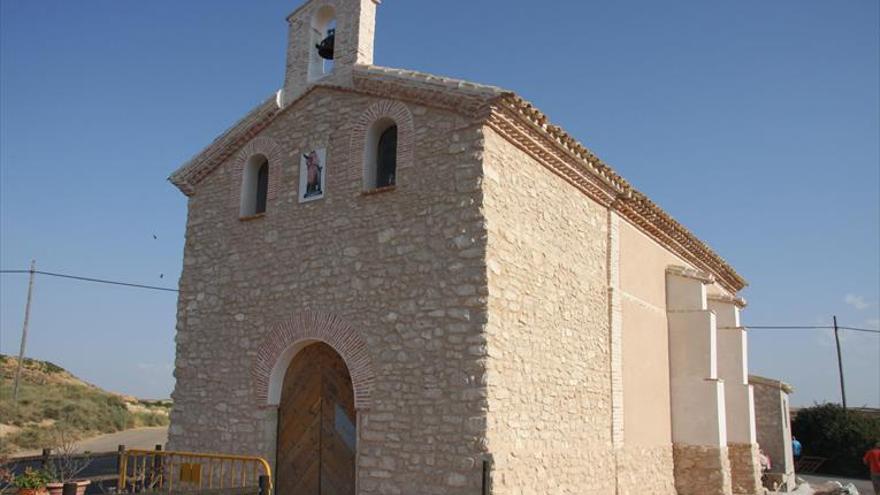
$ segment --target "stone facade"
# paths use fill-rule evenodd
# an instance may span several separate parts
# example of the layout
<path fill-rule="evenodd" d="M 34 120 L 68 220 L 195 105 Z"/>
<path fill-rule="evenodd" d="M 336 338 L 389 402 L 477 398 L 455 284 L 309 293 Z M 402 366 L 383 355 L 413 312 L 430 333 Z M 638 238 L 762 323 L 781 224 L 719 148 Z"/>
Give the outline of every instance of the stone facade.
<path fill-rule="evenodd" d="M 730 473 L 730 464 L 727 447 L 704 447 L 678 444 L 674 446 L 673 450 L 675 466 L 675 480 L 678 495 L 730 495 L 732 491 Z"/>
<path fill-rule="evenodd" d="M 169 449 L 256 454 L 275 462 L 279 382 L 298 351 L 313 341 L 329 343 L 345 361 L 352 377 L 357 413 L 357 494 L 474 494 L 487 487 L 486 469 L 496 494 L 731 494 L 731 463 L 744 466 L 752 445 L 727 453 L 723 382 L 718 381 L 715 312 L 706 306 L 707 293 L 732 300 L 745 281 L 717 255 L 524 100 L 499 88 L 371 65 L 374 0 L 311 0 L 292 13 L 285 86 L 170 177 L 189 198 L 186 240 L 178 310 L 175 402 Z M 376 190 L 364 187 L 365 149 L 371 124 L 387 117 L 399 126 L 395 185 Z M 339 56 L 330 75 L 312 80 L 309 28 L 330 12 L 336 15 Z M 264 214 L 241 218 L 242 166 L 256 153 L 269 160 L 268 205 Z M 300 156 L 318 148 L 326 150 L 324 195 L 319 201 L 299 202 Z M 704 403 L 688 404 L 673 381 L 690 361 L 701 361 L 683 390 L 711 391 Z M 669 279 L 684 274 L 695 292 L 682 300 Z M 675 426 L 706 417 L 714 419 L 708 430 L 678 431 Z M 700 326 L 680 325 L 686 311 L 699 315 Z"/>
<path fill-rule="evenodd" d="M 486 440 L 495 460 L 497 493 L 542 492 L 565 494 L 583 493 L 585 483 L 598 493 L 612 493 L 615 487 L 611 435 L 611 392 L 607 275 L 607 212 L 543 167 L 537 166 L 530 157 L 491 130 L 486 132 L 484 166 L 484 209 L 488 234 L 486 258 L 488 270 L 489 320 L 485 330 L 488 342 L 488 382 L 489 424 Z M 523 194 L 530 189 L 537 194 Z M 548 195 L 538 191 L 555 191 Z"/>
<path fill-rule="evenodd" d="M 675 488 L 673 448 L 669 446 L 661 447 L 627 447 L 618 453 L 616 474 L 617 480 L 617 494 L 626 495 L 655 494 L 668 494 L 673 495 L 677 493 Z"/>
<path fill-rule="evenodd" d="M 755 495 L 763 493 L 761 482 L 761 469 L 758 454 L 758 445 L 753 443 L 745 444 L 728 443 L 728 451 L 731 467 L 731 482 L 733 494 Z"/>
<path fill-rule="evenodd" d="M 288 108 L 260 134 L 284 149 L 279 195 L 268 206 L 265 217 L 242 221 L 228 196 L 237 189 L 234 157 L 204 180 L 190 200 L 178 322 L 175 402 L 170 439 L 171 449 L 250 453 L 274 459 L 275 412 L 257 393 L 251 373 L 261 347 L 278 324 L 315 310 L 335 317 L 356 329 L 369 350 L 375 372 L 370 411 L 362 411 L 359 452 L 360 486 L 363 493 L 406 493 L 416 485 L 425 493 L 472 493 L 481 483 L 477 462 L 483 447 L 486 302 L 485 227 L 480 213 L 479 160 L 482 147 L 480 128 L 453 113 L 412 106 L 417 129 L 417 169 L 401 170 L 397 189 L 376 195 L 361 195 L 361 183 L 348 167 L 349 125 L 378 99 L 320 88 Z M 315 145 L 328 146 L 327 198 L 302 205 L 297 200 L 298 153 Z M 320 340 L 321 331 L 315 328 L 307 335 Z"/>

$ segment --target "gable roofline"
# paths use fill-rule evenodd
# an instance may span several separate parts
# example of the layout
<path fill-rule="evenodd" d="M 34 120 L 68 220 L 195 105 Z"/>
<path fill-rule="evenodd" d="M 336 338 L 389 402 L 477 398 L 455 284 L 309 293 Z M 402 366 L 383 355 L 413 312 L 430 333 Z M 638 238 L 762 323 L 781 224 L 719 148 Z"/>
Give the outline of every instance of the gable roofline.
<path fill-rule="evenodd" d="M 501 95 L 512 93 L 496 87 L 406 70 L 367 65 L 357 65 L 353 72 L 354 88 L 316 83 L 293 101 L 281 107 L 279 92 L 267 98 L 215 139 L 206 147 L 172 173 L 167 179 L 189 197 L 195 193 L 195 186 L 224 161 L 239 150 L 280 115 L 316 90 L 321 88 L 413 102 L 425 106 L 453 111 L 476 118 L 485 113 L 485 109 L 492 100 Z"/>
<path fill-rule="evenodd" d="M 613 209 L 638 229 L 698 268 L 713 274 L 720 285 L 734 294 L 748 284 L 724 259 L 645 195 L 636 189 L 594 154 L 560 127 L 550 123 L 547 116 L 530 103 L 514 93 L 495 86 L 484 85 L 413 71 L 360 64 L 353 69 L 353 88 L 316 84 L 282 109 L 274 95 L 256 107 L 202 151 L 172 174 L 168 179 L 188 196 L 194 194 L 196 185 L 224 161 L 234 154 L 286 110 L 317 89 L 321 88 L 413 102 L 421 105 L 454 111 L 482 122 L 600 204 Z"/>
<path fill-rule="evenodd" d="M 602 205 L 613 209 L 637 228 L 696 267 L 715 275 L 716 281 L 733 295 L 748 284 L 730 265 L 707 245 L 645 195 L 634 187 L 594 154 L 560 127 L 550 123 L 547 116 L 527 101 L 515 94 L 509 93 L 498 97 L 492 105 L 487 124 L 515 145 Z"/>
<path fill-rule="evenodd" d="M 273 121 L 279 111 L 276 95 L 272 95 L 250 111 L 246 115 L 216 138 L 205 148 L 171 174 L 167 179 L 187 196 L 195 194 L 195 186 L 231 155 L 235 153 Z"/>
<path fill-rule="evenodd" d="M 752 385 L 762 385 L 782 390 L 787 394 L 791 394 L 794 392 L 794 388 L 789 384 L 780 380 L 765 377 L 756 375 L 748 375 L 748 383 Z"/>

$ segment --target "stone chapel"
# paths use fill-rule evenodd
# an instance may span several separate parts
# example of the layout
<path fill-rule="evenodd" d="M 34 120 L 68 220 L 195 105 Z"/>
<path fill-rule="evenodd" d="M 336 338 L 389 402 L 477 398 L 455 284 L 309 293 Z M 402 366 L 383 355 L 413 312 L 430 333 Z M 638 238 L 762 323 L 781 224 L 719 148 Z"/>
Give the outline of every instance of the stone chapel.
<path fill-rule="evenodd" d="M 309 0 L 290 14 L 284 87 L 260 104 L 169 177 L 189 199 L 178 313 L 176 375 L 169 449 L 261 455 L 272 464 L 277 495 L 420 494 L 553 494 L 752 495 L 760 493 L 753 397 L 748 380 L 746 329 L 740 324 L 744 279 L 711 249 L 526 100 L 501 88 L 373 64 L 373 43 L 378 0 Z"/>

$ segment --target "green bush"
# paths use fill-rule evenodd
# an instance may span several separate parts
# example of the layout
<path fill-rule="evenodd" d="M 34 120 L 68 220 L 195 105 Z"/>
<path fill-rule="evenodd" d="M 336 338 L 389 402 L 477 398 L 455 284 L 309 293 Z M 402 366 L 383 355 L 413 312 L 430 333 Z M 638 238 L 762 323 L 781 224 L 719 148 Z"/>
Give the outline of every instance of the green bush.
<path fill-rule="evenodd" d="M 28 467 L 23 474 L 13 477 L 13 484 L 20 489 L 39 489 L 44 488 L 49 481 L 49 476 L 44 471 L 31 469 L 33 468 Z"/>
<path fill-rule="evenodd" d="M 133 414 L 131 427 L 146 427 L 167 426 L 169 423 L 168 415 L 151 412 L 137 412 Z"/>
<path fill-rule="evenodd" d="M 823 457 L 828 460 L 819 468 L 819 472 L 841 476 L 866 478 L 868 473 L 862 461 L 864 453 L 880 440 L 880 417 L 855 410 L 845 411 L 841 406 L 834 404 L 823 404 L 799 410 L 792 424 L 792 432 L 803 445 L 803 455 Z"/>

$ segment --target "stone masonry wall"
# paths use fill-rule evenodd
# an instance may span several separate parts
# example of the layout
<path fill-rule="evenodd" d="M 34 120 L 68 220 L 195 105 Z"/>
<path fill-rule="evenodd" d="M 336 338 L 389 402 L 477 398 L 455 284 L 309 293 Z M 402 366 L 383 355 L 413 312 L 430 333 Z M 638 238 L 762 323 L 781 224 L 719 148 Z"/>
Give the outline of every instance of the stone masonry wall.
<path fill-rule="evenodd" d="M 768 384 L 766 380 L 757 381 L 750 379 L 754 392 L 757 442 L 762 451 L 770 457 L 772 466 L 767 481 L 772 489 L 772 483 L 786 484 L 788 489 L 794 489 L 795 476 L 791 446 L 791 432 L 788 415 L 785 409 L 787 402 L 784 401 L 785 394 L 778 385 Z"/>
<path fill-rule="evenodd" d="M 278 191 L 263 217 L 242 221 L 234 198 L 239 192 L 233 156 L 199 185 L 190 200 L 178 311 L 176 381 L 169 449 L 259 454 L 274 462 L 276 409 L 258 401 L 251 372 L 259 349 L 273 325 L 306 311 L 335 315 L 359 331 L 375 368 L 371 411 L 359 411 L 358 494 L 470 494 L 479 493 L 486 410 L 485 373 L 486 344 L 483 331 L 486 320 L 485 226 L 481 216 L 480 167 L 482 144 L 481 128 L 455 114 L 410 104 L 415 124 L 415 166 L 399 171 L 396 190 L 363 196 L 359 170 L 349 156 L 352 122 L 378 99 L 321 87 L 284 110 L 259 136 L 275 140 L 283 156 Z M 297 197 L 299 165 L 302 152 L 327 147 L 326 198 L 300 205 Z"/>
<path fill-rule="evenodd" d="M 489 238 L 487 257 L 489 290 L 488 355 L 488 447 L 495 459 L 493 494 L 612 494 L 615 490 L 614 458 L 611 441 L 611 392 L 607 274 L 607 211 L 486 127 L 484 205 Z"/>
<path fill-rule="evenodd" d="M 763 495 L 763 491 L 761 483 L 761 475 L 760 462 L 758 456 L 758 448 L 756 444 L 728 444 L 728 450 L 731 467 L 731 477 L 732 491 L 734 495 Z"/>
<path fill-rule="evenodd" d="M 258 454 L 274 462 L 277 410 L 260 401 L 251 372 L 273 326 L 306 313 L 330 315 L 357 329 L 375 368 L 369 410 L 358 411 L 358 494 L 479 494 L 482 460 L 488 451 L 495 457 L 493 494 L 673 493 L 671 472 L 674 455 L 677 473 L 699 487 L 719 476 L 730 487 L 728 456 L 672 448 L 662 427 L 640 432 L 641 441 L 615 443 L 612 400 L 612 363 L 609 300 L 609 213 L 489 128 L 447 111 L 408 103 L 414 121 L 413 166 L 398 169 L 396 189 L 363 195 L 359 151 L 351 146 L 357 121 L 380 99 L 329 88 L 318 88 L 283 111 L 259 136 L 281 149 L 280 171 L 269 178 L 278 185 L 263 217 L 239 220 L 237 159 L 234 155 L 198 185 L 190 203 L 178 318 L 175 404 L 169 449 Z M 326 198 L 303 204 L 298 203 L 299 157 L 315 148 L 327 148 Z"/>
<path fill-rule="evenodd" d="M 677 445 L 673 446 L 675 478 L 675 483 L 678 495 L 731 495 L 730 463 L 727 446 L 718 448 L 705 446 Z"/>
<path fill-rule="evenodd" d="M 673 451 L 671 445 L 650 447 L 638 446 L 625 446 L 618 454 L 618 495 L 676 495 L 673 474 Z"/>

